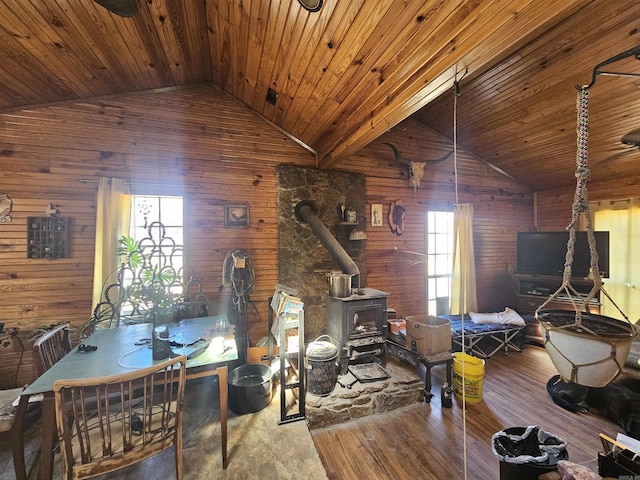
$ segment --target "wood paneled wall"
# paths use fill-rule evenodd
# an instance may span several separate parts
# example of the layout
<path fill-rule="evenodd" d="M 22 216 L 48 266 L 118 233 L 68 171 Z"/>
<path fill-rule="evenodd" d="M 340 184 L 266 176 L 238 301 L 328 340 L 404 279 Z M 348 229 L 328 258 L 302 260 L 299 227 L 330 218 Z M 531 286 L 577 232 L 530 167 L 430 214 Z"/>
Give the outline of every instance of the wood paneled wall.
<path fill-rule="evenodd" d="M 425 167 L 425 174 L 420 186 L 415 192 L 409 187 L 407 166 L 396 162 L 392 151 L 384 142 L 393 143 L 407 160 L 418 161 L 433 160 L 441 157 L 453 148 L 450 142 L 416 121 L 407 120 L 385 134 L 341 165 L 341 169 L 365 172 L 367 176 L 367 204 L 381 203 L 383 207 L 383 227 L 371 227 L 371 210 L 367 208 L 367 231 L 368 235 L 366 258 L 368 286 L 390 292 L 389 305 L 397 310 L 398 315 L 423 314 L 426 310 L 425 298 L 424 258 L 407 252 L 424 253 L 425 212 L 429 210 L 450 209 L 456 203 L 472 203 L 474 208 L 475 247 L 479 308 L 482 312 L 514 305 L 515 296 L 511 276 L 515 268 L 516 231 L 529 229 L 532 222 L 532 195 L 527 189 L 466 152 L 459 150 L 444 163 Z M 387 221 L 391 203 L 401 198 L 406 209 L 404 235 L 398 236 L 390 231 Z"/>
<path fill-rule="evenodd" d="M 12 222 L 0 225 L 0 320 L 8 326 L 17 326 L 25 333 L 43 325 L 66 320 L 78 329 L 90 316 L 93 267 L 97 181 L 102 176 L 126 178 L 135 192 L 183 194 L 185 198 L 186 256 L 209 298 L 224 304 L 229 294 L 221 288 L 223 260 L 229 251 L 239 248 L 249 252 L 257 275 L 256 290 L 252 297 L 259 312 L 249 320 L 260 328 L 267 318 L 267 300 L 278 280 L 276 166 L 283 162 L 313 167 L 316 157 L 229 96 L 213 86 L 108 98 L 100 101 L 55 106 L 0 116 L 0 163 L 3 174 L 0 190 L 13 200 Z M 43 215 L 47 203 L 54 203 L 60 215 L 71 218 L 70 258 L 57 260 L 34 260 L 26 258 L 26 216 Z M 250 204 L 250 229 L 224 229 L 224 204 Z M 28 364 L 21 371 L 27 382 L 32 371 Z"/>
<path fill-rule="evenodd" d="M 556 189 L 535 193 L 537 214 L 535 221 L 538 230 L 563 230 L 571 223 L 572 209 L 575 187 L 564 189 Z M 587 183 L 589 201 L 624 199 L 640 196 L 640 175 L 622 180 L 615 180 L 599 181 L 595 178 Z"/>
<path fill-rule="evenodd" d="M 267 301 L 278 281 L 278 251 L 276 165 L 284 163 L 313 168 L 316 156 L 214 86 L 196 87 L 126 95 L 17 112 L 0 116 L 0 191 L 13 199 L 12 223 L 0 224 L 0 321 L 26 333 L 40 326 L 67 320 L 77 329 L 90 317 L 93 265 L 97 180 L 103 176 L 121 177 L 132 183 L 134 191 L 184 194 L 185 204 L 187 260 L 203 283 L 205 293 L 213 300 L 223 302 L 229 293 L 222 290 L 222 264 L 227 252 L 238 247 L 250 253 L 256 276 L 255 313 L 250 319 L 249 339 L 254 341 L 266 334 Z M 391 293 L 389 304 L 402 315 L 425 312 L 423 264 L 411 265 L 417 258 L 403 251 L 423 252 L 424 212 L 427 208 L 449 208 L 456 200 L 453 159 L 427 170 L 420 189 L 415 194 L 408 184 L 406 166 L 396 164 L 392 152 L 382 141 L 392 142 L 410 159 L 437 159 L 449 149 L 448 142 L 418 123 L 404 122 L 338 167 L 367 175 L 367 204 L 382 203 L 385 218 L 392 200 L 403 199 L 407 211 L 403 236 L 392 234 L 385 220 L 383 227 L 371 227 L 367 208 L 367 285 Z M 473 202 L 475 210 L 477 268 L 480 308 L 503 307 L 511 302 L 514 294 L 508 280 L 515 263 L 515 231 L 531 229 L 533 210 L 531 193 L 465 152 L 458 152 L 458 202 Z M 55 205 L 60 215 L 71 218 L 70 257 L 58 260 L 26 259 L 26 217 L 43 214 L 48 203 Z M 223 229 L 224 204 L 250 204 L 250 229 Z M 33 375 L 30 355 L 25 355 L 19 383 L 30 381 Z"/>

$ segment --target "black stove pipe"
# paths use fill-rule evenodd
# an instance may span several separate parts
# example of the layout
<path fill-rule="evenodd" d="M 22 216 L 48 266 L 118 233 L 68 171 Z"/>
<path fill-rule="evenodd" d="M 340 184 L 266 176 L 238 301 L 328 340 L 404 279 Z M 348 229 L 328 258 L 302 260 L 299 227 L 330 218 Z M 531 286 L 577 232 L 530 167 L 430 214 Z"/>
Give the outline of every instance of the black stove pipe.
<path fill-rule="evenodd" d="M 360 288 L 360 272 L 358 266 L 322 222 L 315 211 L 315 207 L 311 201 L 300 201 L 295 208 L 295 213 L 298 220 L 308 224 L 311 230 L 329 252 L 339 265 L 344 273 L 348 274 L 352 274 L 352 288 Z"/>

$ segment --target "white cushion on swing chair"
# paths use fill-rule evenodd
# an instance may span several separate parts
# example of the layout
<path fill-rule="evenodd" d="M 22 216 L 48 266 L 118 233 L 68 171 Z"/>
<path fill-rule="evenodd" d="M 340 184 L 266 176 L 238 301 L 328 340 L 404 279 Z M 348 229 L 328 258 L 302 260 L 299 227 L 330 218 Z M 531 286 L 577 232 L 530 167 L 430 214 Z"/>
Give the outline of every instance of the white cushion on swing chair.
<path fill-rule="evenodd" d="M 567 329 L 550 327 L 543 323 L 546 332 L 544 346 L 559 374 L 565 379 L 581 385 L 600 388 L 607 385 L 618 376 L 627 358 L 631 344 L 631 338 L 622 338 L 602 337 L 580 333 Z"/>

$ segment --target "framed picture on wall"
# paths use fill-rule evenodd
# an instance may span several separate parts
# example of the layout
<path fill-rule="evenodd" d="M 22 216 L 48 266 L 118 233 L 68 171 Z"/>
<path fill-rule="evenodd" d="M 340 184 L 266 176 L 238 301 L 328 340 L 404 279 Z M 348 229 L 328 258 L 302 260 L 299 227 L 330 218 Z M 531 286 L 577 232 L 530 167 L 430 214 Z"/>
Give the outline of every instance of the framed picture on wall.
<path fill-rule="evenodd" d="M 249 228 L 249 205 L 225 205 L 224 228 Z"/>
<path fill-rule="evenodd" d="M 371 225 L 375 227 L 380 226 L 382 226 L 382 204 L 371 204 Z"/>

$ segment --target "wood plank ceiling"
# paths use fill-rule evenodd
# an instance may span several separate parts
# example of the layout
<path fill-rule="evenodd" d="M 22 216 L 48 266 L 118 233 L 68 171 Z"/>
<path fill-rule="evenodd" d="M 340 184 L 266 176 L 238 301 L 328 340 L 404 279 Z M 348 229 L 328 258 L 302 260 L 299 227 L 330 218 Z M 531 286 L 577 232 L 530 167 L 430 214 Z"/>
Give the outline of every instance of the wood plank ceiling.
<path fill-rule="evenodd" d="M 89 0 L 0 0 L 0 114 L 42 105 L 152 89 L 214 83 L 316 152 L 320 168 L 335 166 L 411 115 L 448 138 L 453 138 L 453 80 L 461 77 L 457 121 L 458 144 L 536 190 L 574 183 L 575 162 L 575 85 L 589 83 L 594 65 L 640 43 L 640 4 L 626 0 L 566 0 L 562 2 L 475 0 L 326 0 L 320 12 L 307 12 L 294 0 L 138 0 L 138 13 L 126 19 Z M 638 148 L 621 145 L 622 135 L 640 128 L 639 78 L 600 77 L 592 90 L 590 154 L 596 161 L 591 170 L 601 178 L 630 178 L 637 175 Z M 620 68 L 640 72 L 635 60 L 620 61 Z M 267 102 L 269 88 L 278 94 L 274 104 Z"/>

